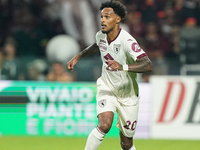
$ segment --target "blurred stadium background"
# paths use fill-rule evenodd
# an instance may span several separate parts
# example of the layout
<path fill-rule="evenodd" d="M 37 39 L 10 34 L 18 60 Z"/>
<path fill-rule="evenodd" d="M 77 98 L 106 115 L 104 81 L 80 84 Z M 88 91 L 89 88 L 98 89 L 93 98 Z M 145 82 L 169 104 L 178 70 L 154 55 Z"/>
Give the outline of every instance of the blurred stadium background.
<path fill-rule="evenodd" d="M 64 150 L 78 150 L 84 148 L 87 136 L 97 123 L 95 108 L 96 80 L 101 74 L 101 62 L 99 54 L 80 60 L 72 73 L 66 69 L 67 62 L 76 54 L 95 41 L 95 34 L 100 28 L 100 14 L 99 9 L 100 3 L 107 0 L 0 0 L 0 122 L 0 150 L 53 150 L 57 149 Z M 152 61 L 154 68 L 153 73 L 137 74 L 141 97 L 140 102 L 139 119 L 134 142 L 138 150 L 180 150 L 199 150 L 200 144 L 200 66 L 200 0 L 119 0 L 127 6 L 128 13 L 126 18 L 120 26 L 131 33 L 149 56 Z M 118 130 L 115 126 L 116 116 L 113 126 L 99 149 L 105 150 L 120 149 Z"/>

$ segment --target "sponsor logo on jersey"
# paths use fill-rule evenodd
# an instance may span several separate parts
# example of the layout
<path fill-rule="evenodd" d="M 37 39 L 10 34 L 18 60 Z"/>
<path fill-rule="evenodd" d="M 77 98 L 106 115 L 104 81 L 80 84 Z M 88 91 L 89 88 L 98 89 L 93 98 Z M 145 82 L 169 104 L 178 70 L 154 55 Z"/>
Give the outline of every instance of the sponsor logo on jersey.
<path fill-rule="evenodd" d="M 103 106 L 104 108 L 107 102 L 107 100 L 105 99 L 98 101 L 98 105 L 103 108 Z"/>
<path fill-rule="evenodd" d="M 100 43 L 106 43 L 106 41 L 101 39 L 100 38 Z"/>
<path fill-rule="evenodd" d="M 113 47 L 115 53 L 117 54 L 120 50 L 121 44 L 114 44 Z"/>
<path fill-rule="evenodd" d="M 99 43 L 99 49 L 101 52 L 105 52 L 107 49 L 107 48 L 106 44 L 102 43 Z"/>
<path fill-rule="evenodd" d="M 136 43 L 132 43 L 132 46 L 131 47 L 134 52 L 140 52 L 142 50 L 138 44 Z"/>

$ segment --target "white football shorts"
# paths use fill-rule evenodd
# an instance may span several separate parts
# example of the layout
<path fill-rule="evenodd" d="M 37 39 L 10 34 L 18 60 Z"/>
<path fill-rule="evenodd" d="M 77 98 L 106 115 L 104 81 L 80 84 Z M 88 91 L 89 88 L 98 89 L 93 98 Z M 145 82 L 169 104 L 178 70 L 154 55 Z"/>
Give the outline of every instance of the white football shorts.
<path fill-rule="evenodd" d="M 117 113 L 117 125 L 116 123 L 117 128 L 119 128 L 123 135 L 127 137 L 132 137 L 134 136 L 137 123 L 138 119 L 138 113 L 139 105 L 138 101 L 135 105 L 124 105 L 118 101 L 118 99 L 110 90 L 104 83 L 101 79 L 98 79 L 97 84 L 97 97 L 96 95 L 97 103 L 96 107 L 97 111 L 97 115 L 104 112 L 111 111 L 115 114 L 116 111 Z M 130 97 L 130 101 L 132 98 L 136 98 L 134 97 Z M 138 100 L 137 101 L 140 99 L 137 97 Z"/>

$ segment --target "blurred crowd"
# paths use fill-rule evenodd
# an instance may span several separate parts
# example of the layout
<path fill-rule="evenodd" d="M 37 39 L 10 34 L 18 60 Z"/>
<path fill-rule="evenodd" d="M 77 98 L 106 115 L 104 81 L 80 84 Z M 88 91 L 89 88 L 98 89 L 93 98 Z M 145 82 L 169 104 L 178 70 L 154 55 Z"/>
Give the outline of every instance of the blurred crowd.
<path fill-rule="evenodd" d="M 98 54 L 84 59 L 78 63 L 74 72 L 67 71 L 67 62 L 76 54 L 82 50 L 87 46 L 95 42 L 95 34 L 100 28 L 100 16 L 99 7 L 100 3 L 107 0 L 0 0 L 0 80 L 23 80 L 46 81 L 58 81 L 62 82 L 81 81 L 94 81 L 100 76 L 101 62 Z M 148 82 L 151 75 L 180 75 L 180 70 L 183 65 L 189 65 L 200 64 L 200 0 L 118 0 L 127 6 L 128 13 L 126 19 L 122 21 L 121 27 L 128 31 L 137 40 L 140 45 L 146 52 L 152 61 L 154 68 L 154 72 L 141 75 L 141 81 Z"/>

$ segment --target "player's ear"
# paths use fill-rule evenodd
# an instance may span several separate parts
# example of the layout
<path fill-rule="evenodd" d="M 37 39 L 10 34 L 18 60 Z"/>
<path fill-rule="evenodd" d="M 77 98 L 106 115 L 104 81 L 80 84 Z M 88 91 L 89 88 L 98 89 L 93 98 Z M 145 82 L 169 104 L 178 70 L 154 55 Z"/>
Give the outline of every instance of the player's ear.
<path fill-rule="evenodd" d="M 118 25 L 121 21 L 121 17 L 119 16 L 118 17 L 117 15 L 116 22 Z"/>

